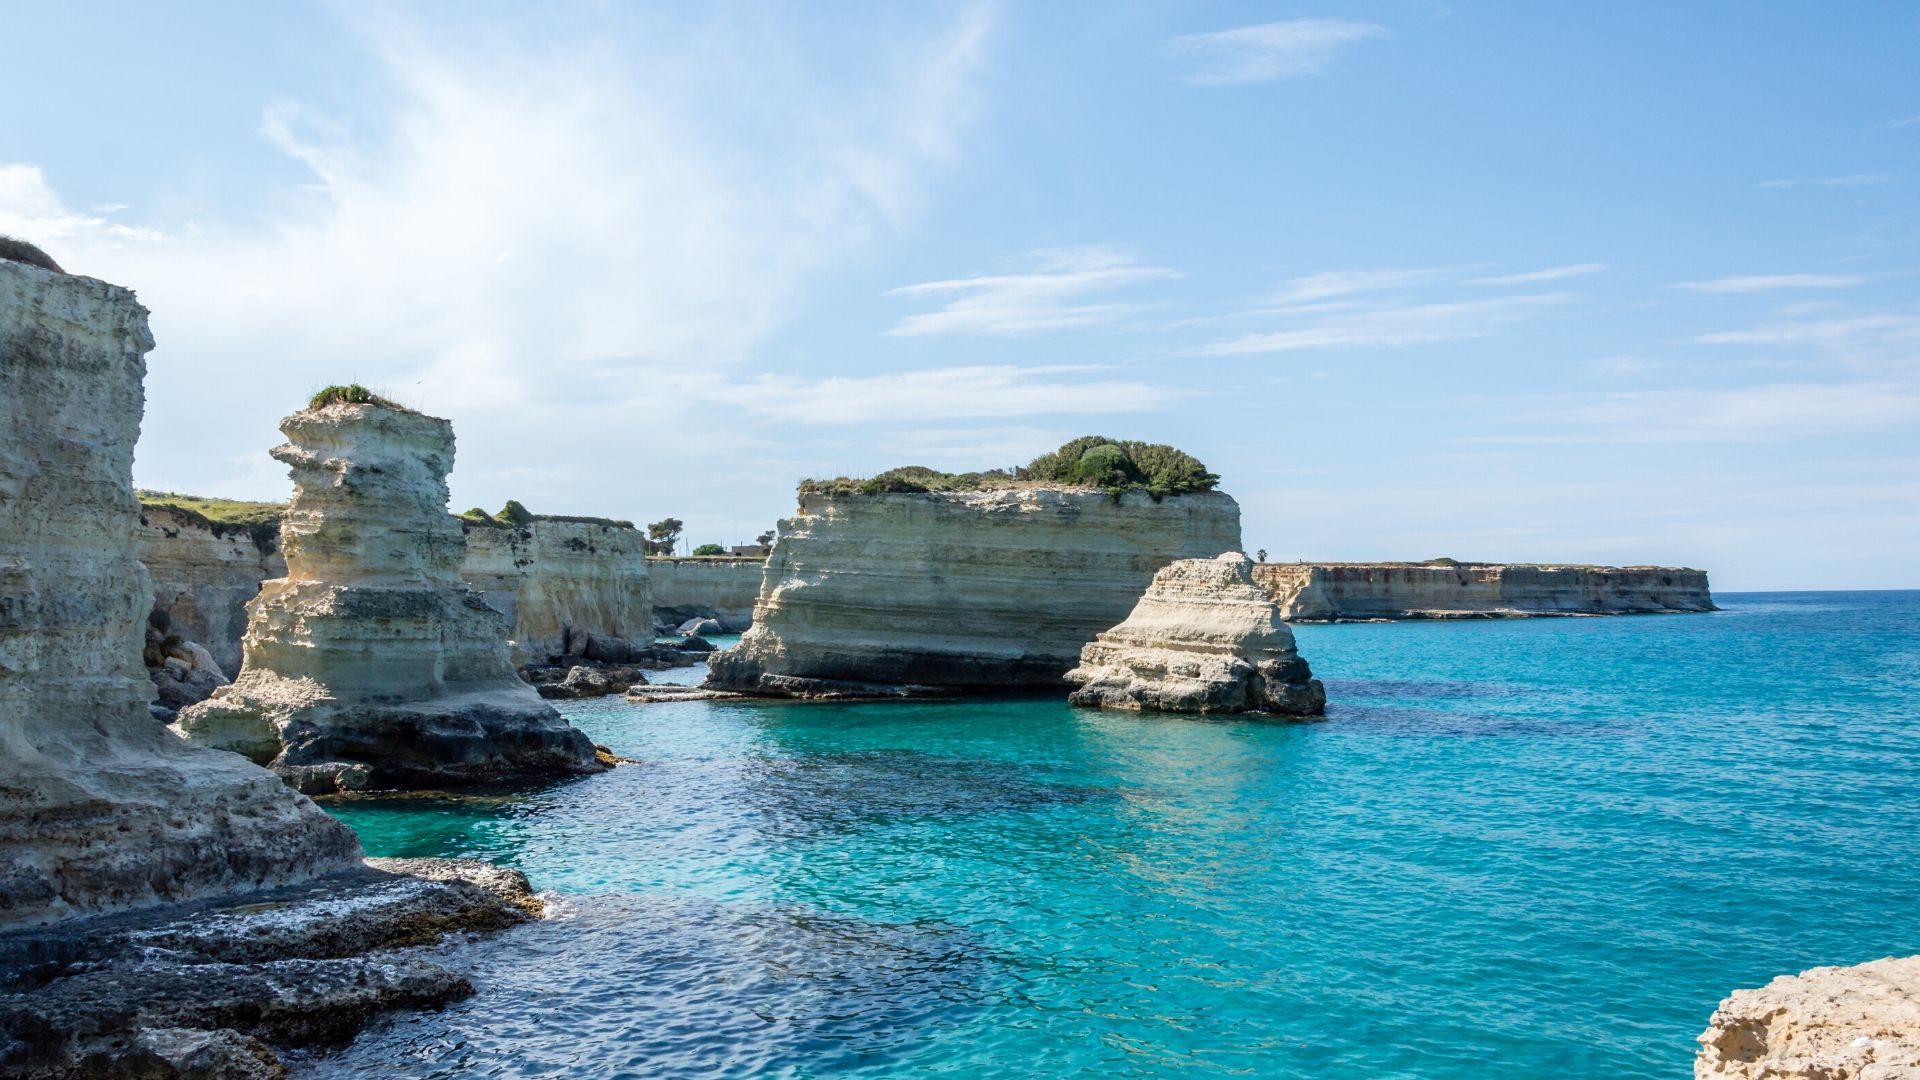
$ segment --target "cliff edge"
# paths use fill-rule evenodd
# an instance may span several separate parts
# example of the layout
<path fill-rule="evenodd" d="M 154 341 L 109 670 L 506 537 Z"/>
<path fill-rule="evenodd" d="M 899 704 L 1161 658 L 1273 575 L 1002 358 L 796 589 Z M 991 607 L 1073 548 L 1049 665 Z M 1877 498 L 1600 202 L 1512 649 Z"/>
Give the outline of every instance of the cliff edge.
<path fill-rule="evenodd" d="M 1735 991 L 1716 1009 L 1700 1041 L 1694 1072 L 1696 1080 L 1882 1080 L 1920 1077 L 1920 956 L 1878 960 L 1850 967 L 1822 967 L 1776 978 L 1762 988 Z"/>

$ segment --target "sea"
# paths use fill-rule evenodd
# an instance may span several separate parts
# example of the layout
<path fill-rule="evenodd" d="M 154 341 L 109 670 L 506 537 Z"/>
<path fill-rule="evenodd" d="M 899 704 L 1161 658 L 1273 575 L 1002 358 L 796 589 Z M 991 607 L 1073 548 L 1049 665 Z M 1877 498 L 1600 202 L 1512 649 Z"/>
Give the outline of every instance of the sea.
<path fill-rule="evenodd" d="M 302 1060 L 309 1077 L 1408 1077 L 1686 1077 L 1708 1017 L 1726 993 L 1802 969 L 1920 951 L 1920 592 L 1723 594 L 1717 614 L 1298 626 L 1300 648 L 1329 691 L 1324 722 L 1204 718 L 1073 709 L 1058 696 L 930 703 L 559 702 L 572 722 L 634 763 L 538 791 L 331 803 L 373 855 L 474 857 L 520 868 L 549 899 L 553 917 L 489 938 L 438 947 L 477 987 L 462 1003 L 379 1020 L 348 1048 Z M 699 668 L 659 674 L 667 681 L 698 681 Z"/>

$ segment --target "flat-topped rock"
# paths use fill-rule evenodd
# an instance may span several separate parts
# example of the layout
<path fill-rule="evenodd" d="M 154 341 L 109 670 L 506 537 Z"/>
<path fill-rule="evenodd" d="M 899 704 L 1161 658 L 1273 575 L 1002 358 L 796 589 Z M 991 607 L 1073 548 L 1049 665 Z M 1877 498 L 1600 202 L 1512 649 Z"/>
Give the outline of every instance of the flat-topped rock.
<path fill-rule="evenodd" d="M 708 685 L 716 689 L 784 696 L 886 696 L 889 687 L 942 694 L 1061 688 L 1085 641 L 1124 618 L 1158 569 L 1174 559 L 1213 556 L 1239 547 L 1239 507 L 1230 496 L 1211 491 L 1165 496 L 1038 484 L 991 490 L 899 493 L 804 493 L 795 516 L 781 522 L 749 630 L 735 648 L 713 654 Z"/>
<path fill-rule="evenodd" d="M 600 771 L 592 744 L 514 673 L 507 646 L 507 619 L 459 578 L 466 545 L 460 524 L 446 512 L 446 476 L 453 462 L 453 432 L 446 420 L 379 404 L 332 403 L 292 414 L 281 424 L 290 441 L 272 454 L 291 467 L 295 490 L 280 529 L 288 576 L 266 582 L 251 605 L 241 672 L 211 699 L 181 711 L 179 732 L 198 744 L 234 751 L 269 767 L 305 792 L 430 787 Z"/>
<path fill-rule="evenodd" d="M 1764 987 L 1736 991 L 1718 1006 L 1702 1036 L 1694 1070 L 1695 1080 L 1906 1080 L 1920 1076 L 1920 956 L 1882 959 L 1850 967 L 1822 967 L 1776 978 Z"/>
<path fill-rule="evenodd" d="M 1293 635 L 1279 615 L 1278 605 L 1252 580 L 1250 559 L 1237 552 L 1210 559 L 1179 560 L 1161 569 L 1125 621 L 1104 632 L 1082 649 L 1080 665 L 1066 675 L 1078 688 L 1068 697 L 1072 704 L 1105 708 L 1203 713 L 1264 713 L 1308 717 L 1324 713 L 1325 692 L 1297 651 Z"/>
<path fill-rule="evenodd" d="M 358 864 L 361 848 L 351 831 L 271 775 L 237 756 L 191 747 L 166 730 L 147 711 L 156 690 L 141 661 L 153 595 L 134 542 L 138 511 L 131 483 L 131 462 L 143 408 L 144 356 L 153 345 L 146 312 L 130 290 L 0 259 L 0 929 L 300 881 Z"/>
<path fill-rule="evenodd" d="M 1283 617 L 1292 622 L 1312 622 L 1688 613 L 1715 611 L 1705 571 L 1683 567 L 1473 563 L 1438 560 L 1426 563 L 1288 563 L 1256 565 L 1253 576 L 1280 604 Z"/>

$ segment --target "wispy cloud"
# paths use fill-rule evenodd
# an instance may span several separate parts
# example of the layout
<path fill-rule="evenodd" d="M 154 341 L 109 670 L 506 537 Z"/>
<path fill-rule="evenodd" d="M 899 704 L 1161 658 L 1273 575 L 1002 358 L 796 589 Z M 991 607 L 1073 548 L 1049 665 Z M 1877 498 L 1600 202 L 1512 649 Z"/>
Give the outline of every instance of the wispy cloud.
<path fill-rule="evenodd" d="M 1388 36 L 1388 29 L 1376 24 L 1338 19 L 1304 19 L 1265 23 L 1216 32 L 1182 36 L 1171 39 L 1168 47 L 1175 53 L 1192 59 L 1197 66 L 1187 77 L 1193 83 L 1205 85 L 1245 84 L 1325 72 L 1343 48 L 1358 42 Z"/>
<path fill-rule="evenodd" d="M 1608 269 L 1607 263 L 1589 262 L 1518 273 L 1470 279 L 1465 284 L 1482 285 L 1516 285 L 1554 281 L 1601 272 Z"/>
<path fill-rule="evenodd" d="M 681 390 L 704 399 L 736 407 L 755 417 L 810 425 L 1037 416 L 1052 414 L 1099 414 L 1158 410 L 1180 396 L 1178 389 L 1136 380 L 1084 377 L 1103 369 L 1072 365 L 1015 366 L 1015 365 L 949 367 L 869 376 L 813 378 L 766 374 L 738 380 L 696 378 L 684 381 Z"/>
<path fill-rule="evenodd" d="M 1476 301 L 1385 307 L 1321 318 L 1301 327 L 1273 332 L 1249 334 L 1205 345 L 1192 351 L 1197 355 L 1232 355 L 1273 353 L 1317 348 L 1398 347 L 1488 336 L 1509 325 L 1534 316 L 1542 309 L 1568 300 L 1567 294 L 1545 294 Z"/>
<path fill-rule="evenodd" d="M 1838 187 L 1845 188 L 1877 185 L 1891 183 L 1896 179 L 1891 173 L 1867 173 L 1818 178 L 1792 178 L 1764 180 L 1755 185 L 1761 188 L 1783 189 L 1807 186 Z"/>
<path fill-rule="evenodd" d="M 1866 276 L 1810 273 L 1733 276 L 1709 280 L 1680 282 L 1669 287 L 1697 292 L 1716 294 L 1756 293 L 1784 289 L 1826 289 L 1850 287 L 1866 283 L 1871 279 Z"/>
<path fill-rule="evenodd" d="M 115 222 L 110 216 L 128 208 L 123 204 L 104 204 L 88 214 L 68 209 L 39 166 L 24 164 L 0 164 L 0 232 L 32 241 L 60 261 L 64 248 L 77 252 L 160 242 L 166 238 L 162 231 Z"/>
<path fill-rule="evenodd" d="M 1841 383 L 1784 383 L 1725 389 L 1684 389 L 1619 393 L 1564 413 L 1560 420 L 1601 429 L 1587 437 L 1616 442 L 1679 442 L 1762 441 L 1848 433 L 1867 429 L 1920 423 L 1920 386 L 1902 382 L 1865 381 Z"/>
<path fill-rule="evenodd" d="M 1700 343 L 1755 345 L 1835 344 L 1865 340 L 1920 340 L 1920 317 L 1895 314 L 1877 314 L 1840 319 L 1791 321 L 1766 324 L 1746 330 L 1709 333 L 1696 336 L 1693 340 Z"/>
<path fill-rule="evenodd" d="M 1896 119 L 1888 122 L 1885 126 L 1894 129 L 1916 125 L 1920 125 L 1920 115 Z"/>
<path fill-rule="evenodd" d="M 1449 279 L 1465 268 L 1458 266 L 1409 269 L 1381 269 L 1330 271 L 1289 279 L 1269 302 L 1276 305 L 1298 305 L 1359 293 L 1390 290 Z"/>
<path fill-rule="evenodd" d="M 1147 265 L 1123 250 L 1105 245 L 1033 251 L 1030 257 L 1037 263 L 1032 273 L 1009 275 L 987 275 L 914 284 L 890 290 L 886 295 L 916 298 L 954 297 L 939 310 L 906 317 L 886 332 L 891 336 L 950 334 L 1013 336 L 1113 322 L 1141 309 L 1135 302 L 1081 302 L 1092 296 L 1143 283 L 1181 277 L 1179 271 Z"/>

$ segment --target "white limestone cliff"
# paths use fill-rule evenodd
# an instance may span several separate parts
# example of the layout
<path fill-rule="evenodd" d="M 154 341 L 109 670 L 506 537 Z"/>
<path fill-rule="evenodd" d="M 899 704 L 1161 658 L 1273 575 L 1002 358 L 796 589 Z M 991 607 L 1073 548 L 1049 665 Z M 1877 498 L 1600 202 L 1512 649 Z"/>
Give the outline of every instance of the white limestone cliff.
<path fill-rule="evenodd" d="M 242 669 L 232 685 L 180 713 L 178 728 L 191 741 L 241 754 L 270 767 L 305 792 L 420 787 L 598 771 L 593 745 L 516 676 L 506 646 L 507 621 L 458 577 L 466 546 L 460 525 L 446 513 L 446 476 L 453 462 L 454 436 L 448 421 L 380 404 L 332 403 L 294 413 L 280 424 L 289 441 L 271 452 L 291 469 L 295 490 L 280 529 L 288 576 L 266 582 L 251 606 Z"/>
<path fill-rule="evenodd" d="M 545 663 L 556 657 L 583 656 L 618 661 L 653 644 L 653 617 L 644 535 L 630 524 L 542 515 L 523 525 L 485 523 L 464 525 L 467 545 L 460 576 L 510 619 L 510 643 L 514 664 Z"/>
<path fill-rule="evenodd" d="M 1714 1012 L 1695 1060 L 1695 1080 L 1891 1080 L 1920 1077 L 1920 956 L 1882 959 L 1850 967 L 1823 967 L 1776 978 L 1764 987 L 1734 991 Z"/>
<path fill-rule="evenodd" d="M 726 632 L 741 633 L 751 625 L 753 609 L 763 581 L 768 560 L 756 558 L 682 557 L 658 557 L 647 560 L 655 619 L 668 631 L 694 619 L 714 619 Z"/>
<path fill-rule="evenodd" d="M 1623 567 L 1438 562 L 1434 563 L 1322 563 L 1264 564 L 1254 567 L 1254 579 L 1270 591 L 1289 622 L 1512 617 L 1572 615 L 1684 613 L 1715 611 L 1705 572 L 1691 568 L 1643 566 Z"/>
<path fill-rule="evenodd" d="M 1265 713 L 1309 717 L 1325 712 L 1325 691 L 1298 653 L 1292 633 L 1279 616 L 1279 608 L 1252 579 L 1250 559 L 1234 551 L 1212 559 L 1180 560 L 1161 569 L 1126 619 L 1082 648 L 1080 665 L 1066 675 L 1078 688 L 1068 697 L 1073 704 L 1106 708 L 1206 713 Z"/>
<path fill-rule="evenodd" d="M 220 525 L 193 511 L 177 506 L 143 504 L 140 508 L 139 557 L 152 578 L 155 609 L 166 613 L 178 635 L 204 645 L 224 672 L 236 673 L 242 664 L 241 643 L 247 624 L 246 605 L 258 594 L 262 581 L 286 575 L 285 561 L 279 552 L 277 528 L 252 528 Z"/>
<path fill-rule="evenodd" d="M 736 648 L 713 655 L 708 685 L 715 689 L 793 696 L 914 692 L 977 692 L 1060 687 L 1085 641 L 1124 618 L 1158 569 L 1174 559 L 1212 556 L 1240 547 L 1239 508 L 1225 493 L 1205 492 L 1154 499 L 1136 490 L 1116 498 L 1103 490 L 1027 484 L 998 490 L 930 493 L 804 494 L 794 517 L 781 522 L 749 630 Z"/>
<path fill-rule="evenodd" d="M 238 757 L 189 746 L 151 718 L 147 705 L 155 690 L 142 665 L 142 648 L 153 597 L 133 541 L 139 515 L 131 485 L 131 461 L 142 412 L 144 357 L 153 344 L 145 310 L 128 290 L 99 281 L 0 260 L 0 926 L 44 923 L 86 913 L 160 903 L 304 880 L 357 865 L 361 850 L 352 832 L 270 774 Z"/>

